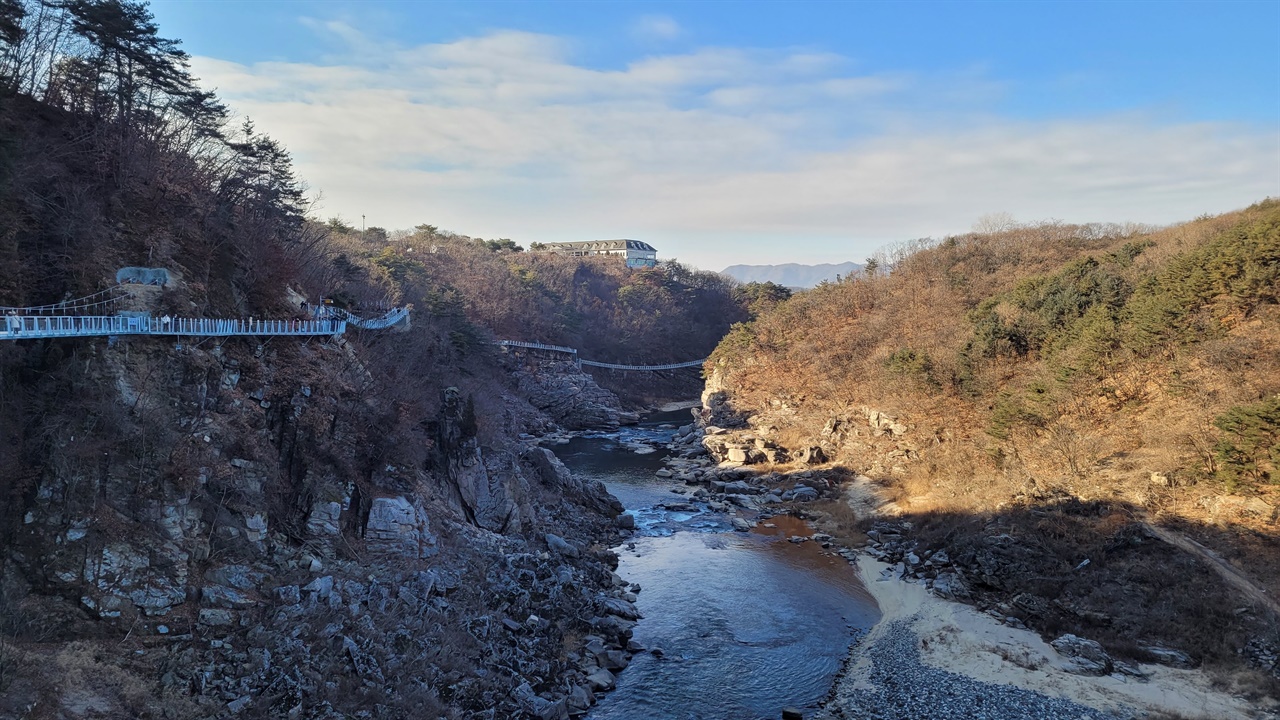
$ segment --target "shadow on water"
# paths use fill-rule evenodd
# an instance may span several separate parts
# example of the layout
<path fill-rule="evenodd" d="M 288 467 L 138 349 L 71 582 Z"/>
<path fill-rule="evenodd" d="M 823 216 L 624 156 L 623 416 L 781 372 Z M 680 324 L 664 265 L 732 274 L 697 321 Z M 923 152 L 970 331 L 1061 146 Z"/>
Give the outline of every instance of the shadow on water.
<path fill-rule="evenodd" d="M 812 535 L 813 530 L 800 520 L 785 516 L 765 519 L 750 533 L 731 532 L 728 516 L 710 511 L 705 504 L 673 492 L 684 485 L 655 477 L 673 430 L 656 427 L 673 420 L 657 419 L 617 434 L 578 438 L 555 450 L 574 473 L 603 481 L 637 519 L 638 535 L 619 549 L 621 577 L 642 587 L 637 605 L 645 617 L 635 628 L 635 641 L 656 652 L 639 653 L 618 677 L 618 689 L 604 697 L 589 717 L 601 720 L 779 717 L 783 706 L 812 707 L 827 693 L 856 630 L 871 627 L 879 612 L 848 563 L 812 542 L 792 543 L 787 538 Z M 644 444 L 658 450 L 637 454 Z"/>

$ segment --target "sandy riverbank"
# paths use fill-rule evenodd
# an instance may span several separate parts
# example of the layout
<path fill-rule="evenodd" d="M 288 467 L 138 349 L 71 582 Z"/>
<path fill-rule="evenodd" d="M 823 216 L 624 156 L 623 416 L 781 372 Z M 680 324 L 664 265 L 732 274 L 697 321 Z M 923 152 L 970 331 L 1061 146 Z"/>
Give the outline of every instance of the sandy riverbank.
<path fill-rule="evenodd" d="M 1142 665 L 1146 680 L 1119 675 L 1092 677 L 1066 673 L 1064 659 L 1034 632 L 1009 627 L 969 606 L 931 596 L 923 586 L 894 579 L 879 580 L 886 565 L 863 555 L 858 558 L 858 571 L 885 616 L 855 647 L 832 699 L 816 718 L 913 717 L 911 708 L 926 705 L 932 700 L 908 697 L 915 691 L 931 696 L 937 689 L 901 685 L 888 694 L 874 687 L 874 663 L 886 661 L 885 649 L 906 627 L 919 647 L 919 665 L 957 676 L 961 690 L 944 693 L 963 703 L 963 694 L 975 692 L 972 681 L 1022 689 L 1051 698 L 1058 698 L 1117 717 L 1246 720 L 1268 717 L 1268 709 L 1256 707 L 1247 700 L 1213 688 L 1210 679 L 1201 671 Z M 1028 696 L 1020 693 L 1002 707 L 985 707 L 983 717 L 1002 718 L 1025 717 L 1015 713 Z M 886 696 L 901 701 L 901 708 L 885 708 Z"/>

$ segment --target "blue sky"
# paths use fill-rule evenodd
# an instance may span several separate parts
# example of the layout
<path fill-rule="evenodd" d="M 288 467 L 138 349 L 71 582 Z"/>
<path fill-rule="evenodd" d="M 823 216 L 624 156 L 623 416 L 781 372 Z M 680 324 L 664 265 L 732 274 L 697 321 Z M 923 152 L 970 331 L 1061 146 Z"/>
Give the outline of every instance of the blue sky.
<path fill-rule="evenodd" d="M 859 260 L 893 241 L 967 231 L 983 215 L 1006 212 L 1021 220 L 1170 222 L 1244 206 L 1280 189 L 1280 2 L 995 2 L 787 2 L 311 2 L 158 0 L 151 6 L 164 36 L 180 38 L 206 84 L 288 147 L 321 203 L 316 213 L 398 229 L 426 222 L 464 233 L 521 242 L 633 237 L 655 244 L 662 254 L 715 270 L 730 264 Z"/>

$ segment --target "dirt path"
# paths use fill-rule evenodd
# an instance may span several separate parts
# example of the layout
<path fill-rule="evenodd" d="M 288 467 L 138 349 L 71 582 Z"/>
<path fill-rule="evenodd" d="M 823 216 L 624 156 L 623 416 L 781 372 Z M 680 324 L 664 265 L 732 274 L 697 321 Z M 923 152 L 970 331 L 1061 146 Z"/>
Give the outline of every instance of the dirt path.
<path fill-rule="evenodd" d="M 1259 585 L 1216 553 L 1197 542 L 1175 531 L 1159 527 L 1147 522 L 1142 522 L 1143 529 L 1152 536 L 1202 559 L 1207 563 L 1228 583 L 1254 602 L 1268 609 L 1275 617 L 1280 618 L 1280 604 L 1274 599 Z"/>

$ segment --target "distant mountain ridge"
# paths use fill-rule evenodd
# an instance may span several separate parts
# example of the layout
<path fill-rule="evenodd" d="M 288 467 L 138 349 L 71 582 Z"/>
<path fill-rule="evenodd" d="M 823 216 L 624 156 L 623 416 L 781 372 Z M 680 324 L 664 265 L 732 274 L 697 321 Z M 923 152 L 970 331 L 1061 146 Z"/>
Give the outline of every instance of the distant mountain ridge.
<path fill-rule="evenodd" d="M 773 265 L 733 265 L 722 270 L 721 274 L 729 276 L 741 282 L 771 282 L 791 288 L 812 288 L 824 281 L 835 281 L 838 276 L 843 277 L 861 270 L 863 266 L 852 262 L 835 264 L 824 264 L 808 265 L 793 263 Z"/>

